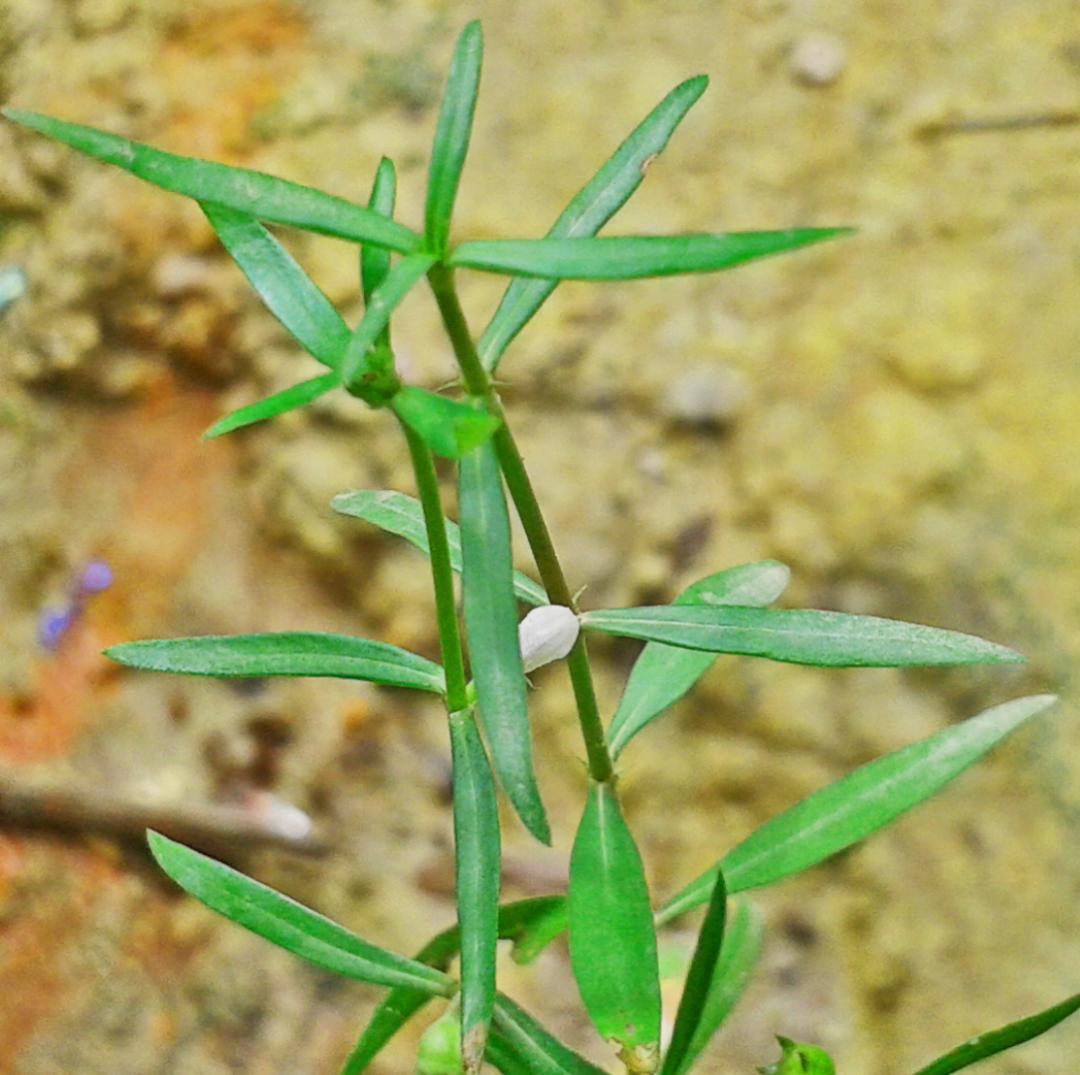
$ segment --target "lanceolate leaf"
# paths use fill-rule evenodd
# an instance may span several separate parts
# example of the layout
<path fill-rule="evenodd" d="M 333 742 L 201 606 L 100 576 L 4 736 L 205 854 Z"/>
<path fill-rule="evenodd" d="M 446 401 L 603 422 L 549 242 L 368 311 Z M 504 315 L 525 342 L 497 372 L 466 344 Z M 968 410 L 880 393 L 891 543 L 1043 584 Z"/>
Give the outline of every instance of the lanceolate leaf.
<path fill-rule="evenodd" d="M 648 891 L 641 858 L 621 813 L 611 783 L 591 783 L 585 810 L 572 850 L 568 896 L 570 963 L 586 1010 L 601 1037 L 618 1042 L 627 1054 L 655 1055 L 660 1045 L 660 998 L 656 942 Z"/>
<path fill-rule="evenodd" d="M 1055 696 L 1043 695 L 1018 699 L 998 706 L 914 744 L 862 766 L 769 821 L 727 854 L 719 864 L 731 893 L 767 885 L 811 867 L 876 832 L 941 789 L 1022 724 L 1054 703 Z M 658 923 L 665 923 L 708 900 L 718 872 L 715 867 L 694 880 L 660 909 Z"/>
<path fill-rule="evenodd" d="M 334 371 L 297 384 L 271 396 L 237 409 L 216 422 L 203 435 L 204 439 L 212 439 L 245 427 L 271 418 L 306 405 L 340 385 L 339 375 Z"/>
<path fill-rule="evenodd" d="M 256 171 L 172 154 L 99 130 L 19 109 L 2 109 L 2 113 L 7 119 L 64 143 L 89 156 L 121 168 L 161 188 L 190 197 L 204 203 L 214 203 L 245 213 L 258 219 L 359 242 L 371 242 L 408 254 L 420 248 L 420 237 L 410 229 L 386 219 L 368 209 L 314 189 Z"/>
<path fill-rule="evenodd" d="M 490 1058 L 507 1075 L 585 1075 L 604 1075 L 603 1071 L 564 1046 L 513 1001 L 500 994 L 496 1000 Z"/>
<path fill-rule="evenodd" d="M 392 397 L 391 406 L 401 419 L 422 438 L 429 448 L 438 455 L 456 459 L 488 439 L 499 424 L 499 419 L 483 411 L 414 386 L 404 386 Z"/>
<path fill-rule="evenodd" d="M 778 661 L 822 667 L 888 667 L 1015 663 L 1024 661 L 1021 656 L 1008 648 L 965 634 L 875 617 L 811 610 L 778 610 L 746 607 L 660 606 L 588 612 L 582 616 L 582 628 L 712 652 L 762 657 Z"/>
<path fill-rule="evenodd" d="M 269 309 L 304 348 L 326 366 L 336 370 L 350 336 L 350 330 L 329 300 L 281 245 L 258 220 L 247 214 L 211 203 L 203 203 L 201 207 L 222 243 Z"/>
<path fill-rule="evenodd" d="M 359 1075 L 390 1039 L 430 998 L 428 992 L 408 987 L 397 987 L 389 992 L 377 1008 L 342 1071 L 342 1075 Z M 505 904 L 498 909 L 498 938 L 516 942 L 533 923 L 541 919 L 554 907 L 560 907 L 565 900 L 560 896 L 530 898 Z M 459 931 L 456 926 L 437 935 L 415 956 L 417 960 L 445 971 L 459 951 Z"/>
<path fill-rule="evenodd" d="M 495 998 L 495 963 L 498 932 L 498 900 L 500 881 L 500 834 L 494 780 L 471 710 L 450 714 L 453 782 L 453 808 L 455 843 L 456 889 L 461 951 L 461 1000 L 460 1017 L 461 1051 L 465 1075 L 479 1075 Z"/>
<path fill-rule="evenodd" d="M 367 943 L 330 920 L 217 861 L 152 832 L 148 834 L 150 849 L 159 865 L 177 884 L 217 913 L 323 969 L 371 984 L 390 987 L 402 985 L 425 990 L 432 996 L 451 996 L 457 987 L 450 977 L 433 968 Z"/>
<path fill-rule="evenodd" d="M 513 589 L 509 522 L 498 465 L 490 440 L 462 457 L 459 467 L 459 502 L 463 567 L 463 602 L 467 641 L 481 719 L 501 785 L 527 828 L 542 842 L 550 843 L 550 832 L 532 766 L 531 737 L 527 716 L 526 686 L 518 643 L 517 613 Z"/>
<path fill-rule="evenodd" d="M 336 496 L 331 503 L 333 510 L 345 515 L 366 521 L 388 532 L 402 537 L 428 555 L 429 549 L 421 506 L 416 499 L 400 492 L 388 490 L 368 491 L 347 492 Z M 535 606 L 548 605 L 546 593 L 539 583 L 516 571 L 513 577 L 514 592 L 517 599 Z M 462 567 L 460 530 L 455 522 L 446 519 L 447 534 L 453 571 L 460 573 Z"/>
<path fill-rule="evenodd" d="M 1053 695 L 1024 697 L 1004 704 L 893 753 L 872 761 L 770 820 L 730 851 L 717 865 L 723 869 L 729 895 L 769 884 L 816 865 L 873 834 L 939 791 L 1020 726 L 1057 701 Z M 716 880 L 715 868 L 705 872 L 664 904 L 654 917 L 659 927 L 708 902 Z M 519 948 L 531 959 L 560 932 L 559 904 L 553 904 L 540 916 L 525 925 L 518 939 Z"/>
<path fill-rule="evenodd" d="M 695 950 L 686 977 L 671 1038 L 661 1070 L 661 1075 L 676 1075 L 688 1062 L 691 1043 L 701 1027 L 708 997 L 717 969 L 725 936 L 727 916 L 727 891 L 722 872 L 718 870 L 705 918 L 699 932 Z"/>
<path fill-rule="evenodd" d="M 534 1075 L 526 1061 L 515 1049 L 513 1045 L 495 1029 L 489 1036 L 486 1055 L 487 1061 L 502 1075 Z"/>
<path fill-rule="evenodd" d="M 919 1070 L 915 1075 L 949 1075 L 1028 1041 L 1046 1032 L 1080 1009 L 1080 992 L 1058 1004 L 1039 1013 L 977 1036 L 955 1048 Z"/>
<path fill-rule="evenodd" d="M 373 294 L 384 281 L 390 269 L 390 255 L 388 251 L 375 245 L 365 244 L 361 249 L 360 260 L 362 293 L 365 305 L 370 302 Z M 388 219 L 392 219 L 396 197 L 396 173 L 392 161 L 383 156 L 377 169 L 368 204 L 369 209 Z"/>
<path fill-rule="evenodd" d="M 809 228 L 770 232 L 754 232 L 660 236 L 549 238 L 534 240 L 499 240 L 464 242 L 455 248 L 448 261 L 452 266 L 519 276 L 587 280 L 623 280 L 723 270 L 762 257 L 790 251 L 818 242 L 851 233 L 849 228 Z"/>
<path fill-rule="evenodd" d="M 665 645 L 654 642 L 646 646 L 636 661 L 607 733 L 610 750 L 616 758 L 631 739 L 649 723 L 685 694 L 709 668 L 715 659 L 715 654 Z M 696 582 L 681 593 L 672 604 L 679 606 L 692 604 L 762 606 L 770 604 L 782 594 L 790 578 L 790 572 L 786 566 L 775 561 L 762 561 L 727 569 Z"/>
<path fill-rule="evenodd" d="M 662 152 L 676 127 L 706 88 L 709 79 L 702 75 L 685 81 L 669 93 L 630 135 L 590 181 L 572 200 L 548 232 L 547 238 L 571 238 L 595 235 L 637 189 L 654 158 Z M 507 346 L 557 286 L 555 280 L 517 278 L 510 283 L 499 306 L 479 341 L 478 351 L 482 364 L 493 372 Z"/>
<path fill-rule="evenodd" d="M 473 21 L 466 26 L 458 38 L 450 68 L 432 151 L 425 217 L 425 242 L 429 250 L 441 253 L 446 247 L 453 207 L 469 143 L 481 70 L 483 45 L 480 21 Z"/>
<path fill-rule="evenodd" d="M 104 655 L 125 666 L 152 671 L 220 677 L 313 676 L 363 680 L 381 684 L 441 693 L 445 690 L 442 668 L 428 659 L 386 643 L 347 636 L 320 633 L 290 632 L 232 636 L 212 636 L 124 643 L 108 648 Z"/>
<path fill-rule="evenodd" d="M 341 367 L 343 381 L 350 387 L 361 377 L 368 352 L 387 325 L 393 311 L 412 287 L 427 271 L 436 260 L 433 256 L 422 253 L 407 256 L 397 263 L 371 295 L 362 318 L 347 344 Z"/>
<path fill-rule="evenodd" d="M 750 904 L 740 901 L 725 932 L 720 958 L 714 969 L 698 1024 L 681 1063 L 676 1068 L 665 1065 L 664 1074 L 681 1075 L 690 1070 L 696 1059 L 731 1013 L 747 986 L 760 954 L 763 930 L 760 917 Z"/>

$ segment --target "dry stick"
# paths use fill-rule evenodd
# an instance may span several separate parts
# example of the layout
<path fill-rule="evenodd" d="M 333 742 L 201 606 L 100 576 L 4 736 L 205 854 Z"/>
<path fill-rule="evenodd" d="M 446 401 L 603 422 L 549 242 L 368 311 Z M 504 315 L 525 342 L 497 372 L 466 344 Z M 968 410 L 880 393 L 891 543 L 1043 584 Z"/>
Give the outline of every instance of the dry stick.
<path fill-rule="evenodd" d="M 928 139 L 951 135 L 981 133 L 1001 133 L 1046 127 L 1062 127 L 1080 124 L 1080 111 L 1049 111 L 1044 113 L 1037 113 L 998 117 L 975 117 L 948 119 L 927 122 L 917 127 L 914 133 L 917 138 Z"/>
<path fill-rule="evenodd" d="M 51 786 L 6 772 L 0 773 L 0 827 L 104 835 L 143 845 L 148 827 L 183 843 L 235 852 L 257 847 L 273 847 L 303 855 L 324 855 L 330 847 L 319 835 L 289 835 L 240 807 L 208 804 L 161 804 L 117 796 L 92 789 Z"/>

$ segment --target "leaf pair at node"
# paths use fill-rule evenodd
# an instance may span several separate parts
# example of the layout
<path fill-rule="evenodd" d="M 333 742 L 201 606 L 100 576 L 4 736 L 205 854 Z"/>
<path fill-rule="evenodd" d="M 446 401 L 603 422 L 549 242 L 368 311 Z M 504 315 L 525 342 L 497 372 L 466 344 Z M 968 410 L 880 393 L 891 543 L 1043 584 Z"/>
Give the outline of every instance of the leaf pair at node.
<path fill-rule="evenodd" d="M 492 434 L 498 420 L 414 387 L 400 386 L 386 337 L 389 319 L 407 292 L 435 266 L 471 268 L 515 276 L 478 344 L 480 362 L 493 372 L 504 350 L 550 294 L 559 279 L 630 279 L 684 272 L 715 271 L 840 235 L 846 230 L 830 228 L 706 235 L 595 238 L 597 232 L 632 194 L 682 118 L 708 84 L 703 75 L 678 85 L 643 121 L 568 206 L 544 239 L 466 242 L 452 248 L 449 241 L 452 214 L 471 134 L 482 63 L 482 35 L 478 21 L 464 28 L 455 49 L 432 148 L 423 235 L 393 220 L 394 176 L 389 160 L 381 162 L 367 207 L 257 171 L 172 154 L 109 133 L 21 109 L 3 109 L 6 118 L 199 203 L 222 242 L 269 309 L 304 348 L 330 370 L 242 408 L 215 423 L 207 433 L 212 438 L 305 406 L 341 385 L 373 407 L 391 406 L 437 453 L 456 459 Z M 263 224 L 286 225 L 362 244 L 365 314 L 351 331 L 326 297 Z M 394 266 L 390 252 L 402 257 Z"/>

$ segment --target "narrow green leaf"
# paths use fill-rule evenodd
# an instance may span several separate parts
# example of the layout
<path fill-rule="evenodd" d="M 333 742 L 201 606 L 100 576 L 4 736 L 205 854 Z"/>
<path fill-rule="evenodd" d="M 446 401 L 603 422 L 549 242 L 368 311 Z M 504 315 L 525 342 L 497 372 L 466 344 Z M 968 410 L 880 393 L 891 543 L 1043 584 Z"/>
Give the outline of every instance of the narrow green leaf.
<path fill-rule="evenodd" d="M 547 238 L 573 238 L 595 235 L 629 198 L 641 183 L 652 161 L 662 152 L 676 127 L 707 87 L 708 79 L 704 74 L 683 82 L 669 93 L 635 129 L 588 183 L 572 200 L 547 233 Z M 512 280 L 478 344 L 478 352 L 484 367 L 493 372 L 507 346 L 535 313 L 555 288 L 555 280 L 517 278 Z"/>
<path fill-rule="evenodd" d="M 496 240 L 465 242 L 456 247 L 448 260 L 451 266 L 518 276 L 587 280 L 621 280 L 718 271 L 766 256 L 788 252 L 818 242 L 851 234 L 851 228 L 807 228 L 770 232 L 611 237 L 549 238 L 534 240 Z"/>
<path fill-rule="evenodd" d="M 570 958 L 572 970 L 588 1015 L 602 1038 L 618 1042 L 627 1056 L 657 1056 L 660 1036 L 660 999 L 656 940 L 643 864 L 610 783 L 591 783 L 586 806 L 572 849 L 568 898 Z"/>
<path fill-rule="evenodd" d="M 960 1045 L 919 1070 L 915 1075 L 948 1075 L 1024 1043 L 1046 1032 L 1080 1009 L 1080 992 L 1058 1004 L 1036 1014 L 979 1035 Z"/>
<path fill-rule="evenodd" d="M 442 694 L 445 688 L 442 667 L 423 657 L 387 643 L 348 636 L 321 633 L 289 632 L 231 636 L 213 636 L 132 642 L 115 645 L 104 651 L 107 657 L 125 666 L 151 671 L 219 677 L 258 678 L 270 676 L 300 676 L 345 678 Z"/>
<path fill-rule="evenodd" d="M 350 330 L 329 300 L 283 247 L 260 222 L 250 215 L 212 203 L 201 203 L 201 208 L 224 246 L 272 313 L 304 348 L 326 366 L 336 370 L 350 336 Z"/>
<path fill-rule="evenodd" d="M 425 217 L 425 243 L 429 250 L 441 253 L 446 248 L 453 208 L 469 143 L 482 65 L 483 42 L 480 22 L 475 20 L 465 26 L 458 38 L 451 63 L 431 155 Z"/>
<path fill-rule="evenodd" d="M 636 661 L 607 733 L 610 751 L 616 758 L 633 737 L 686 693 L 708 669 L 715 659 L 715 655 L 652 642 L 645 647 Z M 730 568 L 698 581 L 682 592 L 673 603 L 676 607 L 691 604 L 761 606 L 770 604 L 782 594 L 790 579 L 790 571 L 785 565 L 769 560 Z"/>
<path fill-rule="evenodd" d="M 457 459 L 488 439 L 500 423 L 498 419 L 488 413 L 417 387 L 408 385 L 401 388 L 393 397 L 391 405 L 397 415 L 420 436 L 431 450 L 441 456 Z"/>
<path fill-rule="evenodd" d="M 368 491 L 347 492 L 336 496 L 331 503 L 332 508 L 339 513 L 366 521 L 388 532 L 404 538 L 423 552 L 429 554 L 428 541 L 420 501 L 405 494 L 390 490 Z M 519 572 L 514 571 L 514 593 L 520 601 L 536 606 L 549 604 L 545 590 L 532 579 Z M 450 548 L 451 564 L 454 571 L 460 573 L 462 568 L 460 532 L 456 522 L 446 520 L 447 537 Z"/>
<path fill-rule="evenodd" d="M 563 1045 L 518 1005 L 500 993 L 496 1001 L 489 1057 L 506 1075 L 572 1075 L 604 1075 L 603 1071 Z"/>
<path fill-rule="evenodd" d="M 490 440 L 463 456 L 459 465 L 459 502 L 463 571 L 463 602 L 467 641 L 481 719 L 501 785 L 526 827 L 539 841 L 550 843 L 550 832 L 533 771 L 530 730 L 527 717 L 526 685 L 518 643 L 517 612 L 513 589 L 509 520 L 497 460 Z"/>
<path fill-rule="evenodd" d="M 390 270 L 391 259 L 388 251 L 375 245 L 366 244 L 361 247 L 360 257 L 362 293 L 365 305 L 369 304 L 373 294 L 384 281 Z M 391 160 L 383 156 L 377 169 L 368 204 L 369 209 L 388 219 L 392 219 L 396 198 L 396 171 Z"/>
<path fill-rule="evenodd" d="M 1042 695 L 1017 699 L 989 709 L 970 719 L 864 765 L 765 823 L 726 855 L 719 864 L 731 893 L 767 885 L 810 868 L 879 830 L 944 787 L 1018 727 L 1053 704 L 1056 696 Z M 657 919 L 662 925 L 706 901 L 716 880 L 716 866 L 695 879 L 661 908 Z"/>
<path fill-rule="evenodd" d="M 762 657 L 777 661 L 821 667 L 890 667 L 1017 663 L 1025 659 L 1012 650 L 966 634 L 876 617 L 812 610 L 780 610 L 733 606 L 659 606 L 587 612 L 581 617 L 582 628 L 710 652 Z"/>
<path fill-rule="evenodd" d="M 669 1069 L 674 1075 L 681 1075 L 690 1070 L 694 1062 L 727 1018 L 744 992 L 760 954 L 763 930 L 760 917 L 750 904 L 739 901 L 726 931 L 720 956 L 710 981 L 701 1016 L 681 1064 Z"/>
<path fill-rule="evenodd" d="M 525 1059 L 518 1053 L 510 1042 L 500 1034 L 495 1028 L 489 1036 L 486 1055 L 486 1060 L 502 1075 L 534 1075 Z"/>
<path fill-rule="evenodd" d="M 384 1046 L 411 1017 L 431 999 L 427 992 L 409 987 L 397 987 L 389 992 L 377 1008 L 345 1065 L 341 1075 L 360 1075 Z M 552 906 L 562 905 L 565 899 L 560 896 L 544 896 L 515 901 L 498 908 L 498 937 L 516 943 L 534 921 L 541 919 Z M 458 953 L 460 936 L 458 928 L 454 926 L 437 935 L 416 955 L 415 959 L 445 971 Z"/>
<path fill-rule="evenodd" d="M 461 951 L 461 1051 L 465 1075 L 479 1075 L 495 998 L 495 965 L 498 930 L 498 901 L 500 882 L 500 837 L 494 778 L 471 710 L 450 714 L 453 779 L 453 810 L 455 841 L 456 891 Z"/>
<path fill-rule="evenodd" d="M 96 129 L 63 121 L 34 112 L 9 108 L 0 110 L 7 119 L 59 141 L 87 155 L 123 169 L 144 180 L 169 191 L 250 214 L 257 219 L 350 240 L 378 244 L 408 254 L 420 248 L 420 237 L 412 230 L 346 200 L 257 171 L 173 154 Z"/>
<path fill-rule="evenodd" d="M 451 978 L 435 969 L 365 942 L 334 922 L 237 871 L 154 832 L 147 833 L 151 851 L 159 866 L 183 889 L 217 913 L 323 969 L 353 979 L 381 986 L 406 986 L 424 990 L 431 996 L 452 996 L 457 986 Z"/>
<path fill-rule="evenodd" d="M 727 918 L 727 890 L 722 871 L 716 870 L 716 879 L 703 923 L 699 931 L 694 953 L 686 977 L 669 1045 L 661 1070 L 661 1075 L 675 1075 L 688 1064 L 690 1047 L 701 1026 L 708 998 L 715 976 L 724 942 Z"/>
<path fill-rule="evenodd" d="M 329 372 L 299 383 L 273 395 L 237 409 L 217 421 L 204 432 L 203 439 L 212 439 L 305 406 L 340 385 L 340 378 L 336 372 Z"/>
<path fill-rule="evenodd" d="M 405 257 L 394 266 L 371 296 L 361 320 L 348 342 L 341 365 L 342 378 L 347 386 L 353 387 L 358 382 L 362 388 L 365 362 L 369 351 L 387 325 L 395 308 L 435 261 L 433 255 L 418 253 Z"/>

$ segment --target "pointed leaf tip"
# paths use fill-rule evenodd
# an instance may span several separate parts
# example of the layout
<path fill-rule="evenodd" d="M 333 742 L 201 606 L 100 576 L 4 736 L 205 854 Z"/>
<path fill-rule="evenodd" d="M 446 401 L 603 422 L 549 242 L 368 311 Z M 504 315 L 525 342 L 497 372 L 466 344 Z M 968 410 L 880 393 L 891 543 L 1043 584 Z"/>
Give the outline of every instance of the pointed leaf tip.
<path fill-rule="evenodd" d="M 147 837 L 151 853 L 164 872 L 178 885 L 216 913 L 325 970 L 371 984 L 394 987 L 403 986 L 419 989 L 432 996 L 451 996 L 457 987 L 453 980 L 438 970 L 368 943 L 331 920 L 222 863 L 150 830 Z"/>
<path fill-rule="evenodd" d="M 449 233 L 452 213 L 469 144 L 482 65 L 483 42 L 480 22 L 475 20 L 465 26 L 458 38 L 452 58 L 432 148 L 425 215 L 425 242 L 428 249 L 438 252 L 445 250 Z"/>
<path fill-rule="evenodd" d="M 1014 699 L 860 767 L 767 821 L 723 857 L 721 864 L 730 894 L 765 886 L 810 868 L 883 828 L 949 784 L 1006 737 L 1057 701 L 1053 694 Z M 662 925 L 708 900 L 715 880 L 715 869 L 706 871 L 663 905 L 656 918 Z"/>
<path fill-rule="evenodd" d="M 1033 1015 L 995 1029 L 981 1033 L 958 1046 L 914 1074 L 916 1075 L 949 1075 L 978 1063 L 985 1059 L 1011 1049 L 1045 1033 L 1080 1009 L 1080 994 L 1075 994 L 1060 1003 Z"/>
<path fill-rule="evenodd" d="M 406 253 L 417 251 L 422 241 L 416 233 L 352 202 L 294 182 L 253 170 L 175 154 L 101 130 L 16 108 L 5 111 L 6 118 L 98 160 L 121 168 L 141 179 L 168 191 L 250 214 L 257 219 L 345 239 L 378 244 Z"/>
<path fill-rule="evenodd" d="M 676 86 L 638 125 L 592 178 L 574 197 L 549 230 L 548 238 L 586 237 L 597 233 L 640 186 L 651 164 L 664 150 L 674 131 L 704 90 L 708 80 L 705 76 L 696 76 Z M 485 368 L 494 371 L 504 350 L 555 289 L 558 280 L 519 277 L 511 281 L 495 313 L 479 341 L 478 351 Z"/>

